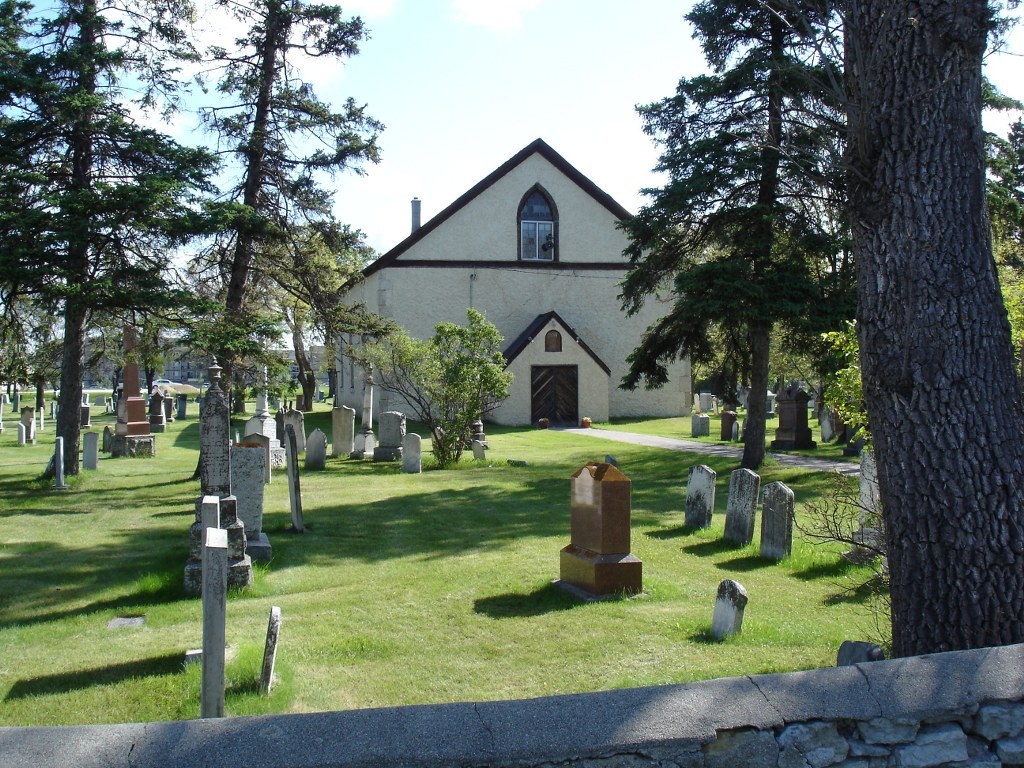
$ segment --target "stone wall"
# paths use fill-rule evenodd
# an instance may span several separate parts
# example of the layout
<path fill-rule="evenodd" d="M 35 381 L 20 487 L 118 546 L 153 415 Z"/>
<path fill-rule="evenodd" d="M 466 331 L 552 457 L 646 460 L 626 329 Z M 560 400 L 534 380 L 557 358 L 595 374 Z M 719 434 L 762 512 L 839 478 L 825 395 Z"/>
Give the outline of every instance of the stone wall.
<path fill-rule="evenodd" d="M 7 768 L 44 765 L 161 767 L 234 766 L 291 768 L 377 766 L 580 766 L 589 768 L 655 766 L 663 768 L 848 768 L 952 766 L 978 768 L 1024 765 L 1024 646 L 1019 645 L 869 663 L 786 674 L 759 675 L 676 685 L 516 701 L 460 704 L 197 721 L 52 728 L 0 728 L 0 764 Z"/>

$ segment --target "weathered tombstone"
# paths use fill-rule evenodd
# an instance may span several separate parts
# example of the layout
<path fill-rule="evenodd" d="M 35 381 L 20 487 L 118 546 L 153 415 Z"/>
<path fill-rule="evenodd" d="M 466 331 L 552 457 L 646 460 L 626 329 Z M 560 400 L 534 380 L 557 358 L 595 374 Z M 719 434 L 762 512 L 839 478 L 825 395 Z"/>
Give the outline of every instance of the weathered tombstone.
<path fill-rule="evenodd" d="M 864 641 L 845 640 L 839 648 L 837 656 L 837 667 L 846 666 L 862 663 L 885 660 L 885 654 L 882 648 L 876 644 Z"/>
<path fill-rule="evenodd" d="M 776 395 L 769 390 L 766 390 L 766 418 L 774 418 L 775 416 Z"/>
<path fill-rule="evenodd" d="M 721 582 L 718 588 L 712 621 L 711 635 L 716 640 L 720 641 L 731 635 L 741 633 L 745 607 L 748 601 L 748 595 L 742 585 L 732 579 L 726 579 Z"/>
<path fill-rule="evenodd" d="M 615 457 L 607 453 L 604 459 L 604 462 L 613 466 L 618 467 L 617 461 Z"/>
<path fill-rule="evenodd" d="M 471 441 L 478 441 L 482 443 L 485 449 L 489 449 L 484 429 L 484 424 L 481 418 L 477 418 L 471 425 Z M 590 425 L 588 420 L 586 426 Z"/>
<path fill-rule="evenodd" d="M 362 458 L 373 455 L 376 445 L 376 440 L 372 432 L 373 412 L 373 393 L 374 381 L 372 375 L 372 366 L 367 366 L 364 377 L 363 406 L 361 418 L 361 432 L 355 439 L 354 450 L 352 454 L 353 458 Z"/>
<path fill-rule="evenodd" d="M 159 433 L 166 431 L 166 417 L 163 404 L 164 398 L 157 387 L 154 388 L 150 398 L 149 409 L 150 432 Z"/>
<path fill-rule="evenodd" d="M 376 449 L 376 437 L 373 432 L 362 433 L 364 452 L 364 457 L 372 457 Z"/>
<path fill-rule="evenodd" d="M 237 499 L 233 494 L 220 498 L 221 527 L 227 531 L 228 541 L 228 583 L 230 587 L 244 589 L 253 583 L 253 575 L 251 557 L 246 551 L 247 542 L 244 524 L 237 514 Z"/>
<path fill-rule="evenodd" d="M 135 329 L 126 325 L 124 329 L 124 348 L 127 358 L 122 371 L 123 393 L 118 403 L 118 419 L 115 431 L 116 440 L 112 446 L 112 456 L 155 456 L 155 446 L 148 450 L 142 443 L 153 444 L 145 403 L 140 394 L 138 364 L 133 361 L 136 339 Z M 130 443 L 139 443 L 139 445 L 127 445 Z"/>
<path fill-rule="evenodd" d="M 54 488 L 57 490 L 65 490 L 69 488 L 64 482 L 64 438 L 59 436 L 55 440 L 54 460 L 55 476 L 55 483 Z"/>
<path fill-rule="evenodd" d="M 245 443 L 232 446 L 230 466 L 231 490 L 237 501 L 236 514 L 245 526 L 246 544 L 246 553 L 255 561 L 269 561 L 272 556 L 272 548 L 266 534 L 262 530 L 264 507 L 264 487 L 266 480 L 266 452 L 264 446 L 256 443 Z M 250 436 L 250 441 L 261 437 L 265 440 L 265 436 Z"/>
<path fill-rule="evenodd" d="M 25 436 L 24 441 L 18 444 L 35 444 L 36 438 L 36 426 L 35 409 L 30 407 L 26 407 L 21 410 L 20 422 L 25 428 Z"/>
<path fill-rule="evenodd" d="M 831 411 L 823 408 L 819 414 L 819 423 L 822 442 L 830 442 L 835 436 L 834 422 Z"/>
<path fill-rule="evenodd" d="M 41 408 L 37 410 L 38 416 L 38 431 L 45 431 L 45 424 L 44 409 Z"/>
<path fill-rule="evenodd" d="M 21 396 L 19 391 L 15 390 L 11 401 L 12 407 L 12 412 L 16 414 L 20 413 L 20 402 Z"/>
<path fill-rule="evenodd" d="M 474 440 L 471 447 L 474 459 L 479 460 L 486 460 L 486 451 L 484 445 L 481 441 Z"/>
<path fill-rule="evenodd" d="M 861 453 L 859 485 L 858 515 L 859 529 L 853 533 L 854 545 L 845 556 L 855 562 L 869 561 L 885 551 L 883 523 L 876 462 L 872 449 L 866 449 Z"/>
<path fill-rule="evenodd" d="M 624 593 L 632 594 L 642 592 L 642 562 L 630 553 L 631 480 L 615 467 L 606 463 L 588 462 L 571 477 L 571 543 L 560 551 L 560 578 L 556 583 L 567 591 L 587 597 Z"/>
<path fill-rule="evenodd" d="M 273 683 L 274 670 L 281 620 L 281 609 L 277 606 L 272 606 L 269 617 L 262 668 L 259 684 L 259 692 L 265 695 L 270 693 Z"/>
<path fill-rule="evenodd" d="M 817 447 L 808 424 L 808 403 L 810 396 L 795 384 L 790 384 L 778 393 L 779 425 L 775 433 L 775 438 L 771 444 L 772 448 L 778 450 L 813 449 Z"/>
<path fill-rule="evenodd" d="M 187 413 L 187 408 L 188 398 L 187 394 L 181 393 L 176 395 L 176 404 L 177 412 L 176 416 L 177 420 L 185 420 Z"/>
<path fill-rule="evenodd" d="M 406 416 L 400 412 L 394 411 L 386 411 L 381 413 L 378 420 L 379 436 L 379 442 L 373 450 L 373 460 L 378 462 L 385 461 L 396 461 L 401 459 L 402 441 L 406 432 Z"/>
<path fill-rule="evenodd" d="M 88 405 L 84 405 L 80 407 L 80 427 L 83 429 L 87 429 L 91 428 L 91 407 Z"/>
<path fill-rule="evenodd" d="M 114 433 L 109 425 L 104 427 L 102 439 L 102 445 L 101 450 L 105 453 L 110 453 Z"/>
<path fill-rule="evenodd" d="M 710 417 L 705 414 L 693 414 L 691 418 L 691 437 L 710 436 Z"/>
<path fill-rule="evenodd" d="M 417 474 L 422 472 L 422 454 L 421 437 L 417 434 L 411 433 L 407 433 L 403 439 L 402 468 L 403 473 Z"/>
<path fill-rule="evenodd" d="M 734 422 L 732 429 L 732 440 L 737 442 L 740 438 L 740 426 L 738 422 Z"/>
<path fill-rule="evenodd" d="M 327 447 L 326 449 L 326 435 L 319 429 L 315 429 L 310 435 L 306 442 L 305 459 L 305 469 L 311 471 L 318 471 L 325 469 Z"/>
<path fill-rule="evenodd" d="M 306 449 L 306 438 L 304 424 L 304 415 L 301 410 L 290 409 L 284 416 L 285 430 L 288 426 L 292 426 L 295 436 L 296 451 L 302 454 Z M 286 450 L 290 449 L 290 444 L 287 444 Z"/>
<path fill-rule="evenodd" d="M 98 466 L 99 440 L 99 434 L 91 431 L 84 434 L 83 439 L 83 465 L 85 470 L 97 470 Z"/>
<path fill-rule="evenodd" d="M 713 411 L 713 395 L 709 392 L 699 392 L 699 409 L 701 413 L 709 413 Z"/>
<path fill-rule="evenodd" d="M 691 467 L 688 474 L 687 491 L 685 506 L 685 526 L 693 528 L 705 528 L 711 526 L 716 493 L 715 484 L 717 473 L 709 467 L 701 464 Z"/>
<path fill-rule="evenodd" d="M 18 430 L 17 445 L 20 446 L 25 446 L 27 443 L 27 439 L 28 429 L 25 424 L 19 421 L 17 425 Z"/>
<path fill-rule="evenodd" d="M 302 411 L 306 410 L 305 403 L 304 395 L 301 393 L 297 393 L 295 400 L 295 410 Z"/>
<path fill-rule="evenodd" d="M 332 457 L 350 456 L 354 449 L 354 436 L 355 410 L 347 406 L 337 406 L 332 409 Z"/>
<path fill-rule="evenodd" d="M 762 496 L 762 512 L 760 546 L 760 556 L 767 559 L 780 560 L 790 555 L 792 551 L 794 508 L 794 492 L 781 482 L 774 482 L 765 486 Z"/>
<path fill-rule="evenodd" d="M 725 441 L 730 441 L 733 437 L 734 428 L 737 422 L 737 415 L 736 411 L 726 410 L 721 413 L 721 425 L 720 440 Z"/>
<path fill-rule="evenodd" d="M 165 424 L 175 422 L 174 409 L 174 395 L 167 393 L 163 395 L 163 399 L 162 403 L 165 419 Z"/>
<path fill-rule="evenodd" d="M 745 467 L 731 472 L 724 533 L 725 539 L 739 545 L 746 545 L 752 541 L 756 516 L 756 508 L 759 492 L 760 476 Z"/>
<path fill-rule="evenodd" d="M 285 435 L 290 506 L 292 523 L 291 530 L 298 533 L 305 532 L 302 509 L 301 494 L 295 431 L 291 424 L 285 424 Z"/>
<path fill-rule="evenodd" d="M 225 679 L 226 601 L 228 582 L 228 543 L 226 530 L 211 527 L 204 530 L 202 564 L 202 590 L 203 639 L 201 697 L 201 718 L 224 717 Z"/>

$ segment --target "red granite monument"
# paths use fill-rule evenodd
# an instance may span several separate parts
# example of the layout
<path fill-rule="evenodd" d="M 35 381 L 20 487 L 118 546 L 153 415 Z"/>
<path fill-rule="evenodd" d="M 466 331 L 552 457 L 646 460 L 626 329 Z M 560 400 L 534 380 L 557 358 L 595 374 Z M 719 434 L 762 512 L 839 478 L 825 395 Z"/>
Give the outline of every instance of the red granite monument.
<path fill-rule="evenodd" d="M 560 551 L 560 579 L 555 583 L 569 591 L 591 597 L 625 593 L 634 594 L 642 591 L 642 562 L 630 553 L 631 497 L 631 481 L 615 466 L 607 463 L 589 462 L 571 477 L 571 543 Z"/>

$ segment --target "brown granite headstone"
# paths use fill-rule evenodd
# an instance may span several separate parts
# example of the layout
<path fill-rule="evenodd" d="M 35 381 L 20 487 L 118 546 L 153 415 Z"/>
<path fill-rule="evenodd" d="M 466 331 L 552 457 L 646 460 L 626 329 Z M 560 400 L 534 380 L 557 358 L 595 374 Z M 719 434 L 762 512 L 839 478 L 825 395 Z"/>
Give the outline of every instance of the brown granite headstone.
<path fill-rule="evenodd" d="M 783 390 L 779 392 L 776 399 L 779 418 L 779 426 L 775 433 L 775 438 L 771 444 L 771 448 L 779 450 L 806 449 L 816 449 L 808 423 L 808 404 L 810 396 L 794 384 L 790 384 Z"/>
<path fill-rule="evenodd" d="M 557 583 L 570 591 L 594 597 L 623 593 L 634 594 L 642 591 L 642 562 L 630 553 L 631 481 L 616 467 L 608 463 L 588 462 L 571 477 L 571 543 L 560 551 L 560 578 Z"/>
<path fill-rule="evenodd" d="M 136 338 L 135 329 L 129 326 L 124 327 L 124 350 L 128 359 L 125 363 L 122 374 L 123 380 L 123 391 L 122 398 L 124 403 L 123 420 L 120 407 L 115 431 L 118 436 L 142 436 L 151 434 L 150 425 L 146 411 L 146 405 L 141 395 L 139 385 L 139 365 L 131 360 L 132 354 L 136 348 Z"/>

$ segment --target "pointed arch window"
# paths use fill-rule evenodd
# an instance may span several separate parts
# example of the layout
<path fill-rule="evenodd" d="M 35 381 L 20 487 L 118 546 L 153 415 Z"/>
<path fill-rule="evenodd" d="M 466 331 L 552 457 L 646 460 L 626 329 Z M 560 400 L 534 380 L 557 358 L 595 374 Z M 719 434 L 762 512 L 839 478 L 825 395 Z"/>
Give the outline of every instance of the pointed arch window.
<path fill-rule="evenodd" d="M 552 200 L 537 186 L 525 195 L 520 205 L 518 218 L 519 228 L 519 259 L 529 261 L 557 261 L 557 212 Z"/>

